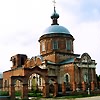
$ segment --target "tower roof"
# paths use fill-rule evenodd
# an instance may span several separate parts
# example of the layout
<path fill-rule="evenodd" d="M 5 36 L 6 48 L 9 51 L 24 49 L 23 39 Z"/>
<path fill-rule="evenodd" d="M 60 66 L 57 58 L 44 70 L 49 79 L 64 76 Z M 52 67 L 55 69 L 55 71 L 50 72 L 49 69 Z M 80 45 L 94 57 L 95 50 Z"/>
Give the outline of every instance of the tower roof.
<path fill-rule="evenodd" d="M 63 26 L 60 26 L 58 23 L 59 14 L 57 13 L 55 7 L 55 2 L 56 4 L 55 0 L 53 1 L 54 5 L 54 11 L 52 15 L 51 16 L 52 22 L 51 26 L 47 27 L 43 33 L 45 34 L 58 33 L 70 34 L 69 30 Z"/>
<path fill-rule="evenodd" d="M 68 29 L 65 27 L 58 24 L 58 21 L 59 15 L 56 11 L 55 2 L 55 0 L 53 1 L 54 3 L 54 10 L 52 15 L 51 16 L 52 22 L 51 26 L 47 27 L 43 32 L 43 35 L 42 36 L 46 35 L 46 37 L 48 33 L 48 35 L 51 34 L 49 35 L 53 34 L 51 35 L 58 34 L 59 36 L 62 35 L 60 36 L 65 35 L 68 37 L 69 36 L 73 37 L 70 33 Z"/>
<path fill-rule="evenodd" d="M 59 33 L 70 34 L 70 33 L 67 28 L 64 27 L 59 25 L 52 25 L 47 28 L 46 29 L 44 32 L 44 34 Z"/>

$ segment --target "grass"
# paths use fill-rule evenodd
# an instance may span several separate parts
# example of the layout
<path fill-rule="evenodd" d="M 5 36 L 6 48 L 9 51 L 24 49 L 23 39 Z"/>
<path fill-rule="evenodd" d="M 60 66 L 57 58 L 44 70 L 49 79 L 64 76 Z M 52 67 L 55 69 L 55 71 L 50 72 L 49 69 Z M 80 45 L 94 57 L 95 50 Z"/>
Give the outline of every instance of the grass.
<path fill-rule="evenodd" d="M 51 100 L 51 99 L 52 98 L 52 100 L 57 100 L 61 99 L 64 100 L 62 99 L 67 99 L 72 100 L 78 98 L 91 97 L 96 96 L 100 96 L 100 94 L 98 95 L 79 95 L 67 96 L 55 97 L 44 98 L 45 99 L 50 99 Z M 33 100 L 40 100 L 40 97 L 35 97 L 37 98 L 30 99 Z M 24 99 L 15 99 L 18 100 L 26 100 Z"/>
<path fill-rule="evenodd" d="M 15 91 L 15 96 L 21 96 L 21 91 Z"/>
<path fill-rule="evenodd" d="M 52 99 L 56 99 L 54 100 L 59 99 L 63 99 L 61 100 L 65 99 L 69 99 L 82 98 L 87 97 L 100 96 L 100 92 L 98 93 L 93 92 L 89 95 L 85 92 L 73 92 L 70 94 L 66 94 L 65 96 L 59 95 L 57 96 L 59 97 L 53 97 L 53 95 L 50 95 L 49 99 L 50 97 L 50 100 Z M 43 98 L 41 94 L 41 91 L 36 91 L 32 90 L 34 91 L 29 91 L 28 96 L 29 97 L 34 97 L 34 98 L 30 100 L 40 100 L 40 98 Z M 0 91 L 0 96 L 9 96 L 9 93 L 5 91 Z M 20 91 L 16 91 L 15 94 L 15 96 L 21 96 L 21 92 Z M 24 99 L 15 99 L 18 100 L 26 100 Z M 45 99 L 45 98 L 44 97 L 44 99 Z M 47 98 L 46 97 L 46 99 L 47 99 Z"/>
<path fill-rule="evenodd" d="M 36 90 L 31 90 L 33 91 L 29 91 L 28 96 L 29 97 L 42 97 L 41 92 L 42 91 Z"/>

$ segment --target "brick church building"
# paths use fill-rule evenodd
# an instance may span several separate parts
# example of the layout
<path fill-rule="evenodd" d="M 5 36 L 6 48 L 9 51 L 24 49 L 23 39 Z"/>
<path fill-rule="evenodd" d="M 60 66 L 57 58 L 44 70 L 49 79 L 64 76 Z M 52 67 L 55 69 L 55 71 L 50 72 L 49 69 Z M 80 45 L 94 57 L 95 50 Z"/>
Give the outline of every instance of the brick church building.
<path fill-rule="evenodd" d="M 83 53 L 82 55 L 74 53 L 74 38 L 66 27 L 59 25 L 58 21 L 59 15 L 56 11 L 54 6 L 54 11 L 52 15 L 51 14 L 52 23 L 44 32 L 44 34 L 39 38 L 40 48 L 40 55 L 38 56 L 33 57 L 29 59 L 26 54 L 15 54 L 17 55 L 11 57 L 11 60 L 13 64 L 10 70 L 3 72 L 3 90 L 7 90 L 8 89 L 10 96 L 14 97 L 13 91 L 14 93 L 14 86 L 16 81 L 19 86 L 21 81 L 23 85 L 22 95 L 23 98 L 27 98 L 27 93 L 25 92 L 32 88 L 32 86 L 36 86 L 42 90 L 43 90 L 43 95 L 47 97 L 49 94 L 50 90 L 52 87 L 53 85 L 54 91 L 54 96 L 58 96 L 57 95 L 59 92 L 66 93 L 66 91 L 75 91 L 77 90 L 86 91 L 88 87 L 89 88 L 93 91 L 97 87 L 96 72 L 96 62 L 91 57 L 88 53 Z M 37 80 L 37 84 L 36 82 Z"/>

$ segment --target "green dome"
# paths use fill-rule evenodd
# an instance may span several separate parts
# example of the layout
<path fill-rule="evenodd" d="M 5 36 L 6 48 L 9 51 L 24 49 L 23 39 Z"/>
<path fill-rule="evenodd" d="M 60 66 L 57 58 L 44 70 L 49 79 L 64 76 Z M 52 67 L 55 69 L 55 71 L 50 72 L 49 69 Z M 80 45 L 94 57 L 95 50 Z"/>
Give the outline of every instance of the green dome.
<path fill-rule="evenodd" d="M 55 12 L 51 15 L 51 19 L 57 18 L 56 19 L 60 18 L 59 17 L 59 14 Z"/>

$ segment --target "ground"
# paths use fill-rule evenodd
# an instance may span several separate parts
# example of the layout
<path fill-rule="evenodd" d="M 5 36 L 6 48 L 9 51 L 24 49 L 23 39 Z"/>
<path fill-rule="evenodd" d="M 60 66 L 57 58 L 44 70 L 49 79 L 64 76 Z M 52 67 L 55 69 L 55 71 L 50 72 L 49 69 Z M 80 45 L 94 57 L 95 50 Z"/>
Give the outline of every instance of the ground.
<path fill-rule="evenodd" d="M 42 98 L 38 99 L 39 100 L 100 100 L 100 96 L 96 96 L 92 97 L 88 97 L 82 98 L 77 98 L 71 99 L 73 98 L 69 99 L 64 99 L 60 98 L 62 99 L 58 98 Z M 37 100 L 36 98 L 31 99 L 33 100 Z"/>
<path fill-rule="evenodd" d="M 77 100 L 100 100 L 100 96 L 95 96 L 97 97 L 92 97 L 80 98 L 74 99 Z"/>

